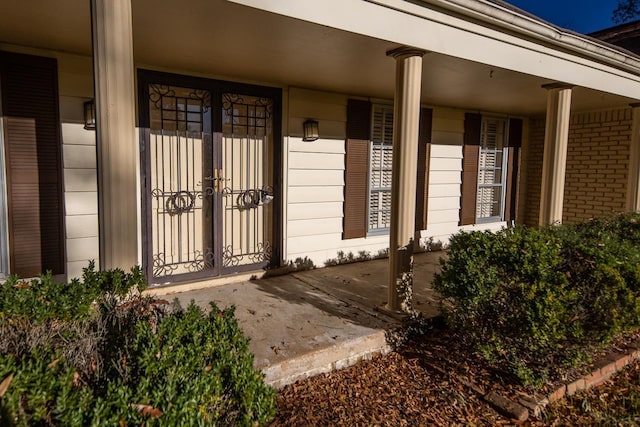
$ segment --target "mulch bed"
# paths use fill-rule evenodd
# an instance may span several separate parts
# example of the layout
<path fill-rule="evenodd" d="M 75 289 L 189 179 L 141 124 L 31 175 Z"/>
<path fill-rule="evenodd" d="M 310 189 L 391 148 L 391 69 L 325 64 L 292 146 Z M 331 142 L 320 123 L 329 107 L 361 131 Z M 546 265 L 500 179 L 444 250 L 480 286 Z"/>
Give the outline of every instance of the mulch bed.
<path fill-rule="evenodd" d="M 483 400 L 480 396 L 490 391 L 517 402 L 519 398 L 532 393 L 533 389 L 517 384 L 516 379 L 491 367 L 478 355 L 470 352 L 467 344 L 445 329 L 435 328 L 422 335 L 413 337 L 389 355 L 361 362 L 354 366 L 340 371 L 322 375 L 295 383 L 280 390 L 278 396 L 278 414 L 271 426 L 307 426 L 338 425 L 359 426 L 379 425 L 400 426 L 431 425 L 490 425 L 513 424 L 518 422 L 500 413 L 492 406 Z M 552 390 L 562 381 L 590 371 L 588 366 L 570 371 L 556 382 L 543 385 L 543 392 Z M 529 420 L 528 424 L 546 425 L 550 420 L 546 417 L 543 421 Z M 622 346 L 634 337 L 627 337 L 614 344 Z"/>

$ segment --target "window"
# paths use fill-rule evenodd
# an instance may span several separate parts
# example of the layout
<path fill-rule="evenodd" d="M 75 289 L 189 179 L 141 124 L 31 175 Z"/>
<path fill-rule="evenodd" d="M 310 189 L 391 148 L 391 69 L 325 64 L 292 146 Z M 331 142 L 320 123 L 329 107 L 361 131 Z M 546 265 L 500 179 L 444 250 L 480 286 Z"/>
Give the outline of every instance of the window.
<path fill-rule="evenodd" d="M 363 238 L 370 234 L 374 235 L 388 232 L 390 227 L 391 203 L 392 159 L 393 107 L 389 105 L 374 105 L 368 101 L 349 99 L 347 105 L 347 116 L 345 150 L 345 176 L 343 214 L 343 239 Z M 416 230 L 426 229 L 427 196 L 429 161 L 428 153 L 431 136 L 432 110 L 427 108 L 421 108 L 417 159 L 416 194 Z M 476 184 L 474 179 L 473 190 L 475 195 Z M 474 167 L 477 168 L 477 160 Z"/>
<path fill-rule="evenodd" d="M 483 117 L 482 121 L 478 168 L 478 179 L 476 209 L 476 222 L 502 221 L 504 216 L 508 150 L 505 146 L 507 131 L 507 119 Z"/>
<path fill-rule="evenodd" d="M 372 105 L 372 128 L 370 148 L 368 215 L 368 232 L 383 231 L 388 231 L 390 225 L 392 172 L 393 152 L 392 148 L 393 140 L 393 106 Z"/>

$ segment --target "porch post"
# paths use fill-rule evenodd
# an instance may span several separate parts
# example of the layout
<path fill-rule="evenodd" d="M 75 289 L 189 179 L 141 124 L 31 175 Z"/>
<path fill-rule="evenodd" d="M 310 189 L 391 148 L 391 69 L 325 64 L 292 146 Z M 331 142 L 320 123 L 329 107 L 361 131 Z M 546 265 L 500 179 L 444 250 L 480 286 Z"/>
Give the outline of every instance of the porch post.
<path fill-rule="evenodd" d="M 387 52 L 387 55 L 396 59 L 396 81 L 394 102 L 393 146 L 390 243 L 389 248 L 389 261 L 390 269 L 388 293 L 388 299 L 383 311 L 396 317 L 404 318 L 412 315 L 413 261 L 413 250 L 415 231 L 415 209 L 420 103 L 422 70 L 422 58 L 426 51 L 408 47 L 401 47 Z"/>
<path fill-rule="evenodd" d="M 138 242 L 137 224 L 136 161 L 137 146 L 135 132 L 135 101 L 131 0 L 91 0 L 92 34 L 95 95 L 97 123 L 98 192 L 100 235 L 100 268 L 107 269 L 118 267 L 127 270 L 138 262 L 137 256 Z"/>
<path fill-rule="evenodd" d="M 640 103 L 631 103 L 632 111 L 632 132 L 630 144 L 630 155 L 629 162 L 626 210 L 632 212 L 640 212 Z"/>
<path fill-rule="evenodd" d="M 543 161 L 541 193 L 539 220 L 541 225 L 558 224 L 562 222 L 567 151 L 571 101 L 572 86 L 560 83 L 553 83 L 543 86 L 547 91 L 547 106 Z"/>

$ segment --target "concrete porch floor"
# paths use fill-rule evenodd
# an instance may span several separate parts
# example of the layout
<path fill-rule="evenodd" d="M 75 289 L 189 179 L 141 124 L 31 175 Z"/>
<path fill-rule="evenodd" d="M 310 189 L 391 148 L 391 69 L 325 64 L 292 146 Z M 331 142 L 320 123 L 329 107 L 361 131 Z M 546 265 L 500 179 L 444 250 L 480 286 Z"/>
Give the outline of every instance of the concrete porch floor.
<path fill-rule="evenodd" d="M 205 289 L 165 294 L 169 298 L 177 298 L 184 307 L 192 300 L 207 310 L 212 300 L 221 308 L 234 305 L 237 319 L 246 336 L 250 339 L 250 349 L 255 355 L 254 366 L 265 373 L 265 381 L 275 387 L 281 387 L 307 377 L 352 365 L 362 359 L 392 350 L 386 339 L 386 333 L 401 326 L 400 322 L 374 309 L 386 302 L 388 267 L 388 258 L 291 273 L 280 276 L 218 286 Z M 429 318 L 439 314 L 437 294 L 430 288 L 434 274 L 439 268 L 439 259 L 445 252 L 428 252 L 414 255 L 414 308 Z"/>

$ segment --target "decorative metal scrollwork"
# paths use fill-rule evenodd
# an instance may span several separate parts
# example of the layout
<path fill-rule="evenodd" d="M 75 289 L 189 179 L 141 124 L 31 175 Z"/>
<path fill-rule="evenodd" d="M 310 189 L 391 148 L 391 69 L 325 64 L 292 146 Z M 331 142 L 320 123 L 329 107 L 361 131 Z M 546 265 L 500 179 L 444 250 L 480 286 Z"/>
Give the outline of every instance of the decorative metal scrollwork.
<path fill-rule="evenodd" d="M 224 197 L 235 196 L 235 204 L 238 210 L 242 211 L 243 210 L 254 209 L 261 205 L 263 206 L 272 202 L 274 197 L 273 194 L 273 190 L 271 186 L 263 186 L 262 188 L 242 190 L 235 190 L 235 191 L 228 187 L 223 188 L 222 193 Z"/>
<path fill-rule="evenodd" d="M 201 271 L 206 269 L 213 268 L 214 260 L 214 254 L 211 250 L 207 249 L 204 253 L 198 250 L 194 251 L 195 259 L 191 262 L 187 264 L 187 269 L 191 272 Z"/>
<path fill-rule="evenodd" d="M 272 255 L 272 249 L 269 242 L 265 242 L 256 244 L 256 251 L 252 253 L 247 253 L 240 255 L 234 255 L 234 250 L 232 245 L 225 246 L 223 252 L 223 267 L 235 267 L 240 265 L 245 258 L 245 255 L 252 263 L 266 262 L 270 260 Z"/>
<path fill-rule="evenodd" d="M 197 89 L 189 94 L 190 99 L 201 101 L 202 107 L 202 112 L 207 112 L 211 104 L 211 96 L 210 91 Z"/>
<path fill-rule="evenodd" d="M 167 198 L 165 205 L 167 213 L 171 216 L 179 215 L 193 210 L 195 203 L 196 196 L 192 192 L 186 191 L 178 191 Z"/>
<path fill-rule="evenodd" d="M 158 109 L 162 109 L 162 97 L 175 97 L 176 95 L 175 91 L 169 86 L 165 85 L 153 84 L 149 84 L 149 97 L 150 101 L 154 103 L 155 107 Z"/>
<path fill-rule="evenodd" d="M 228 115 L 233 115 L 233 109 L 235 104 L 248 105 L 254 105 L 260 107 L 264 107 L 265 118 L 271 118 L 273 111 L 273 100 L 270 98 L 254 98 L 253 103 L 246 102 L 244 98 L 237 94 L 227 93 L 223 93 L 223 108 Z"/>
<path fill-rule="evenodd" d="M 178 264 L 167 263 L 166 258 L 164 253 L 158 253 L 153 256 L 153 277 L 167 276 L 172 274 L 178 268 Z"/>
<path fill-rule="evenodd" d="M 248 258 L 252 261 L 257 263 L 260 262 L 265 262 L 270 261 L 272 254 L 272 250 L 271 246 L 269 242 L 265 242 L 263 243 L 258 243 L 257 248 L 257 252 L 248 255 Z"/>

